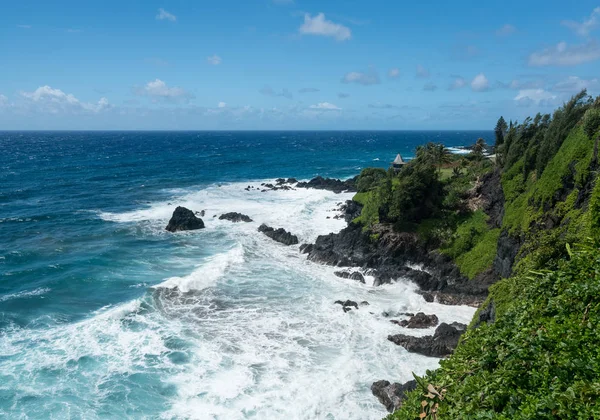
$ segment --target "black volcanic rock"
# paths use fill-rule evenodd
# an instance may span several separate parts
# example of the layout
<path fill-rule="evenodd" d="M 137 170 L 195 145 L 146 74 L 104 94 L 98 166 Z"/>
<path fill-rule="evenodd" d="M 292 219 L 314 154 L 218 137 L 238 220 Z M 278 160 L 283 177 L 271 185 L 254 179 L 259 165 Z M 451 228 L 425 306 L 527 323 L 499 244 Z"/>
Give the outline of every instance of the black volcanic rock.
<path fill-rule="evenodd" d="M 429 315 L 424 314 L 423 312 L 420 312 L 408 319 L 409 320 L 403 320 L 396 323 L 401 326 L 412 329 L 416 329 L 429 328 L 437 325 L 439 321 L 437 316 L 435 314 Z"/>
<path fill-rule="evenodd" d="M 221 220 L 227 220 L 231 221 L 235 223 L 240 222 L 250 222 L 254 221 L 248 216 L 237 212 L 231 212 L 223 214 L 218 218 Z"/>
<path fill-rule="evenodd" d="M 425 356 L 436 357 L 444 357 L 450 355 L 456 347 L 461 336 L 466 329 L 466 325 L 455 322 L 451 324 L 443 323 L 438 326 L 433 336 L 415 337 L 402 334 L 392 335 L 388 336 L 388 340 L 407 349 L 410 352 L 417 353 Z"/>
<path fill-rule="evenodd" d="M 341 305 L 345 313 L 346 312 L 350 311 L 353 308 L 358 309 L 359 307 L 358 303 L 354 301 L 348 300 L 344 301 L 338 300 L 333 303 Z"/>
<path fill-rule="evenodd" d="M 167 231 L 172 232 L 182 231 L 193 230 L 201 229 L 205 227 L 202 219 L 195 216 L 194 212 L 184 207 L 178 206 L 175 210 L 166 228 Z"/>
<path fill-rule="evenodd" d="M 341 278 L 350 279 L 358 281 L 364 284 L 365 282 L 364 276 L 359 272 L 357 271 L 353 272 L 343 271 L 337 271 L 333 274 Z"/>
<path fill-rule="evenodd" d="M 297 236 L 293 235 L 282 228 L 275 229 L 264 224 L 262 224 L 258 229 L 259 232 L 261 232 L 272 239 L 285 245 L 293 245 L 299 243 Z"/>
<path fill-rule="evenodd" d="M 298 182 L 297 187 L 300 188 L 309 188 L 326 190 L 331 191 L 336 193 L 347 192 L 357 192 L 355 184 L 357 177 L 342 181 L 338 179 L 326 178 L 320 177 L 322 176 L 318 176 L 307 182 Z"/>
<path fill-rule="evenodd" d="M 414 379 L 403 384 L 396 383 L 392 384 L 388 381 L 382 380 L 373 383 L 371 387 L 371 391 L 386 408 L 390 413 L 400 408 L 405 397 L 406 393 L 416 389 L 417 384 Z"/>

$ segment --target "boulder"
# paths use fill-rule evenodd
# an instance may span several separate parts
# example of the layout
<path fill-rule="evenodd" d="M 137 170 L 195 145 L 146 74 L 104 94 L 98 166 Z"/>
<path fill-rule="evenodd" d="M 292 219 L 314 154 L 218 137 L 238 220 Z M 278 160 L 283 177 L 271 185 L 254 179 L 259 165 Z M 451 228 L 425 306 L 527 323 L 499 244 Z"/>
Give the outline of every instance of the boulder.
<path fill-rule="evenodd" d="M 357 271 L 353 272 L 343 271 L 335 271 L 334 274 L 335 275 L 341 278 L 350 279 L 358 281 L 364 284 L 365 282 L 364 276 L 359 272 Z"/>
<path fill-rule="evenodd" d="M 182 231 L 193 230 L 201 229 L 205 227 L 203 220 L 195 215 L 193 211 L 183 207 L 178 206 L 175 210 L 166 228 L 167 231 L 172 232 Z"/>
<path fill-rule="evenodd" d="M 396 383 L 392 384 L 388 381 L 383 380 L 372 383 L 371 391 L 386 408 L 390 413 L 400 408 L 407 392 L 416 389 L 417 384 L 414 379 L 403 384 Z"/>
<path fill-rule="evenodd" d="M 358 309 L 359 307 L 358 303 L 354 301 L 348 300 L 344 301 L 338 300 L 333 303 L 341 305 L 345 313 L 346 312 L 350 311 L 353 308 Z"/>
<path fill-rule="evenodd" d="M 299 243 L 297 236 L 293 235 L 282 228 L 275 229 L 264 224 L 261 224 L 257 231 L 261 232 L 272 239 L 285 245 L 293 245 Z"/>
<path fill-rule="evenodd" d="M 435 314 L 429 315 L 424 314 L 423 312 L 419 312 L 407 320 L 398 321 L 398 325 L 408 328 L 415 329 L 429 328 L 437 325 L 439 321 L 437 316 Z"/>
<path fill-rule="evenodd" d="M 240 222 L 252 222 L 253 220 L 248 216 L 240 213 L 234 212 L 230 212 L 228 213 L 223 214 L 218 218 L 221 220 L 227 220 L 231 221 L 235 223 Z"/>
<path fill-rule="evenodd" d="M 436 357 L 444 357 L 450 355 L 456 347 L 461 336 L 466 329 L 466 325 L 457 323 L 448 324 L 444 322 L 437 327 L 433 336 L 415 337 L 402 334 L 392 335 L 388 336 L 388 340 L 405 348 L 410 352 L 417 353 L 425 356 Z"/>

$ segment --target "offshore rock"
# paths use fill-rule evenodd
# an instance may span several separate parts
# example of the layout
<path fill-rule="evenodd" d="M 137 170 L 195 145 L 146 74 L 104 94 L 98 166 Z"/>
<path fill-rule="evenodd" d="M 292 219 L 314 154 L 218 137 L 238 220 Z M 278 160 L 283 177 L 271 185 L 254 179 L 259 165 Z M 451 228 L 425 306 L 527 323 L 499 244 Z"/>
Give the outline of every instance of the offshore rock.
<path fill-rule="evenodd" d="M 390 413 L 400 408 L 405 397 L 406 393 L 416 389 L 417 384 L 414 379 L 403 384 L 396 383 L 392 384 L 388 381 L 382 380 L 373 383 L 371 387 L 371 391 L 386 408 Z"/>
<path fill-rule="evenodd" d="M 270 238 L 287 246 L 297 244 L 299 243 L 297 236 L 293 235 L 282 228 L 275 229 L 264 224 L 261 224 L 258 230 Z"/>
<path fill-rule="evenodd" d="M 167 231 L 172 232 L 182 231 L 193 230 L 201 229 L 205 227 L 202 219 L 197 217 L 194 212 L 184 207 L 178 206 L 175 210 L 166 228 Z"/>
<path fill-rule="evenodd" d="M 437 325 L 439 321 L 437 316 L 435 314 L 427 315 L 423 312 L 419 312 L 407 320 L 398 321 L 397 324 L 403 327 L 414 329 L 418 329 L 429 328 Z"/>
<path fill-rule="evenodd" d="M 218 218 L 221 220 L 227 220 L 231 221 L 235 223 L 240 222 L 250 222 L 254 221 L 248 216 L 237 212 L 231 212 L 223 214 Z"/>

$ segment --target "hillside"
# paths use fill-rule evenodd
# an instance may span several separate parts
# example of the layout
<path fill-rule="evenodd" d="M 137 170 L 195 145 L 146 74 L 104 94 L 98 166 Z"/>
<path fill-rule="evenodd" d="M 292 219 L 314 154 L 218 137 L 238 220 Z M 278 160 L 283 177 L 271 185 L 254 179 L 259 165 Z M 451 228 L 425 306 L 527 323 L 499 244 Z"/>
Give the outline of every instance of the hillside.
<path fill-rule="evenodd" d="M 453 355 L 441 362 L 441 368 L 418 379 L 423 388 L 409 393 L 401 408 L 388 419 L 437 418 L 600 418 L 600 363 L 598 322 L 600 318 L 600 254 L 598 250 L 600 226 L 600 185 L 597 181 L 600 99 L 593 100 L 583 91 L 550 115 L 539 114 L 520 123 L 506 123 L 501 117 L 496 128 L 495 162 L 482 157 L 483 144 L 475 145 L 473 153 L 464 158 L 448 155 L 442 145 L 429 144 L 417 150 L 416 158 L 399 172 L 365 169 L 357 181 L 358 192 L 354 199 L 363 206 L 361 214 L 353 220 L 372 241 L 381 241 L 382 226 L 391 226 L 396 236 L 411 234 L 433 262 L 442 260 L 459 270 L 451 280 L 426 285 L 419 283 L 422 289 L 444 293 L 482 296 L 485 300 Z"/>

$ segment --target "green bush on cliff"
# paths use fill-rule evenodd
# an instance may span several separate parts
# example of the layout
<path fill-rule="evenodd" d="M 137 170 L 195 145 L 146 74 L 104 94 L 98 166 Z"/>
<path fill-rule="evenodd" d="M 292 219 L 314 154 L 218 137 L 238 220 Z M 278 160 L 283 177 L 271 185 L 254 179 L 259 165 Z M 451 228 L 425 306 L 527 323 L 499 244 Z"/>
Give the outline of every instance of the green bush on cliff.
<path fill-rule="evenodd" d="M 503 280 L 494 287 L 494 292 L 509 290 L 515 294 L 502 302 L 502 311 L 497 310 L 496 322 L 468 330 L 455 352 L 449 359 L 441 361 L 441 369 L 425 374 L 424 381 L 448 390 L 439 408 L 439 419 L 588 419 L 600 417 L 600 331 L 597 327 L 600 323 L 600 252 L 597 245 L 575 246 L 571 258 L 559 262 L 553 271 L 538 272 Z M 418 419 L 424 392 L 418 390 L 409 394 L 402 407 L 387 419 Z"/>

